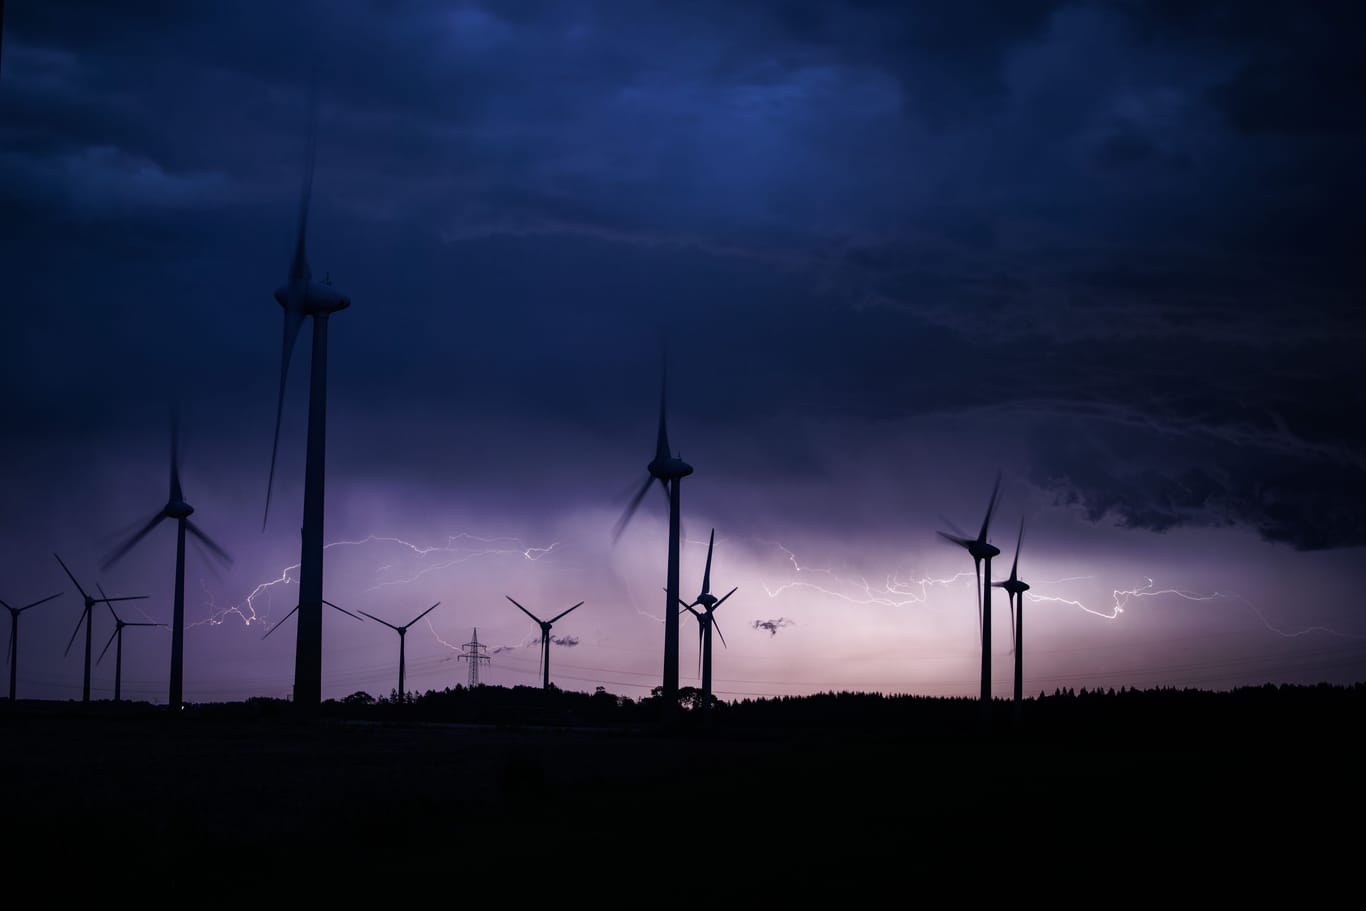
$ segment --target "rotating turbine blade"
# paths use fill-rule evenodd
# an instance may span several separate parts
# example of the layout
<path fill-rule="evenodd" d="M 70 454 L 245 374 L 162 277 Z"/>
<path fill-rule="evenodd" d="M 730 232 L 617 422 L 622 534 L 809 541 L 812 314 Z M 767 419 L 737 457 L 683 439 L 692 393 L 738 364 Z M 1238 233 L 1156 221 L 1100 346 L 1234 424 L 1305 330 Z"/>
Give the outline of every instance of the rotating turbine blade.
<path fill-rule="evenodd" d="M 732 595 L 738 590 L 738 585 L 720 599 L 712 606 L 711 610 L 714 611 L 718 608 Z"/>
<path fill-rule="evenodd" d="M 54 552 L 54 556 L 80 593 L 84 599 L 89 597 L 89 596 L 76 580 L 74 576 L 66 565 L 61 559 L 59 555 Z"/>
<path fill-rule="evenodd" d="M 702 673 L 703 646 L 705 629 L 702 617 L 698 613 L 698 669 L 697 674 L 700 680 Z"/>
<path fill-rule="evenodd" d="M 1024 526 L 1024 518 L 1021 519 L 1016 551 L 1010 577 L 1013 582 L 1017 578 L 1018 561 L 1023 540 Z"/>
<path fill-rule="evenodd" d="M 322 599 L 322 603 L 342 613 L 355 619 L 359 622 L 363 622 L 363 619 L 355 614 L 325 599 Z"/>
<path fill-rule="evenodd" d="M 713 527 L 709 540 L 707 556 L 705 565 L 702 592 L 706 594 L 710 593 L 710 572 L 711 568 L 713 551 L 715 531 Z"/>
<path fill-rule="evenodd" d="M 15 646 L 16 639 L 11 638 L 11 639 L 7 647 L 6 656 L 6 667 L 14 660 Z"/>
<path fill-rule="evenodd" d="M 118 635 L 121 627 L 117 625 L 115 630 L 100 653 L 96 663 L 98 665 Z"/>
<path fill-rule="evenodd" d="M 514 599 L 509 596 L 504 596 L 520 610 L 539 625 L 542 621 Z"/>
<path fill-rule="evenodd" d="M 362 610 L 358 610 L 359 613 L 396 631 L 399 631 L 399 627 L 389 623 Z"/>
<path fill-rule="evenodd" d="M 298 610 L 298 605 L 297 605 L 268 630 L 262 638 L 262 642 L 266 639 Z"/>
<path fill-rule="evenodd" d="M 647 476 L 644 483 L 632 498 L 622 515 L 614 526 L 612 539 L 614 544 L 618 541 L 655 479 L 653 476 Z"/>
<path fill-rule="evenodd" d="M 974 560 L 976 579 L 976 590 L 979 619 L 979 641 L 983 640 L 983 600 L 981 578 L 981 565 L 980 560 Z"/>
<path fill-rule="evenodd" d="M 667 428 L 667 356 L 662 356 L 662 363 L 659 420 L 658 426 L 656 450 L 655 458 L 661 462 L 667 460 L 671 457 L 671 451 L 669 447 Z"/>
<path fill-rule="evenodd" d="M 711 622 L 712 627 L 721 641 L 723 647 L 728 647 L 714 615 L 713 615 L 710 622 Z"/>
<path fill-rule="evenodd" d="M 936 532 L 942 538 L 961 547 L 968 548 L 973 542 L 973 540 L 965 537 L 941 531 Z"/>
<path fill-rule="evenodd" d="M 552 618 L 549 622 L 552 624 L 584 604 L 586 602 L 580 601 L 575 605 Z"/>
<path fill-rule="evenodd" d="M 64 657 L 68 656 L 71 648 L 74 642 L 83 622 L 86 622 L 90 611 L 89 607 L 83 608 L 83 610 L 66 648 L 64 651 Z"/>
<path fill-rule="evenodd" d="M 226 565 L 232 565 L 233 557 L 222 547 L 213 540 L 194 523 L 187 519 L 186 523 L 187 531 L 215 556 Z"/>
<path fill-rule="evenodd" d="M 417 617 L 408 624 L 404 626 L 404 629 L 410 628 L 418 622 L 429 613 L 439 606 L 441 602 L 437 602 L 417 616 Z"/>
<path fill-rule="evenodd" d="M 1018 648 L 1016 623 L 1015 614 L 1015 597 L 1013 593 L 1007 595 L 1010 608 L 1012 640 L 1012 648 Z"/>
<path fill-rule="evenodd" d="M 991 518 L 995 508 L 999 500 L 999 491 L 1001 479 L 1000 471 L 996 476 L 991 496 L 986 514 L 977 540 L 982 542 L 986 542 Z"/>
<path fill-rule="evenodd" d="M 296 308 L 294 291 L 292 279 L 291 286 L 285 302 L 280 380 L 277 404 L 277 416 L 275 425 L 263 525 L 263 530 L 267 524 L 273 485 L 273 479 L 277 462 L 279 440 L 288 369 L 291 356 L 304 316 L 301 301 Z"/>
<path fill-rule="evenodd" d="M 102 588 L 101 584 L 97 583 L 97 589 L 102 596 L 102 600 L 106 605 L 118 625 L 122 624 L 121 618 L 119 617 L 106 593 Z"/>
<path fill-rule="evenodd" d="M 179 427 L 178 414 L 173 410 L 171 419 L 170 470 L 170 500 L 174 502 L 183 500 L 182 492 L 179 475 L 178 460 L 178 449 Z"/>
<path fill-rule="evenodd" d="M 61 593 L 57 593 L 19 608 L 18 608 L 16 612 L 21 613 L 29 609 L 40 605 L 60 596 Z"/>
<path fill-rule="evenodd" d="M 121 545 L 107 555 L 101 564 L 101 570 L 107 570 L 124 557 L 132 548 L 152 531 L 166 516 L 164 512 L 159 512 Z"/>

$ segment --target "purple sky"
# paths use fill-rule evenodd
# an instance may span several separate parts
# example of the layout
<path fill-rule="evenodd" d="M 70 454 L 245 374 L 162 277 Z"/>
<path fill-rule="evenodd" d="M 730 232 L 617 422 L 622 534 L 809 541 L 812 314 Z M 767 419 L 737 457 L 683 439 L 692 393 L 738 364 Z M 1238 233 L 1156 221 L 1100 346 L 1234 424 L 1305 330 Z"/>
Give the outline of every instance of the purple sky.
<path fill-rule="evenodd" d="M 80 609 L 51 552 L 57 550 L 87 586 L 152 596 L 128 614 L 169 621 L 175 535 L 161 528 L 109 574 L 96 569 L 119 536 L 165 502 L 168 404 L 182 403 L 184 488 L 198 523 L 237 558 L 218 572 L 192 547 L 187 584 L 186 698 L 285 696 L 293 679 L 293 626 L 260 638 L 295 602 L 285 569 L 298 561 L 308 341 L 295 352 L 271 522 L 261 531 L 279 353 L 278 287 L 291 256 L 309 68 L 316 56 L 322 102 L 309 258 L 355 301 L 331 323 L 327 541 L 327 574 L 327 598 L 402 623 L 438 599 L 443 605 L 408 636 L 408 681 L 417 690 L 464 681 L 454 650 L 475 628 L 494 654 L 485 682 L 534 684 L 536 629 L 503 596 L 546 616 L 587 601 L 555 629 L 551 676 L 561 687 L 645 695 L 661 673 L 665 508 L 653 494 L 615 548 L 610 530 L 653 452 L 660 330 L 671 334 L 671 440 L 697 472 L 684 482 L 684 594 L 696 593 L 709 529 L 717 528 L 714 589 L 741 588 L 721 610 L 715 689 L 727 697 L 847 688 L 967 695 L 977 691 L 978 625 L 967 556 L 934 536 L 942 517 L 975 530 L 998 469 L 1005 493 L 992 539 L 1009 557 L 1025 516 L 1026 692 L 1065 686 L 1351 681 L 1366 677 L 1366 621 L 1357 605 L 1366 543 L 1362 286 L 1354 241 L 1363 231 L 1360 15 L 1352 5 L 1052 3 L 875 4 L 421 3 L 106 9 L 101 3 L 7 3 L 0 72 L 0 307 L 4 307 L 0 596 L 13 605 L 67 591 L 23 618 L 20 695 L 78 698 L 81 660 L 61 654 Z M 324 621 L 324 696 L 396 686 L 397 636 L 328 611 Z M 170 634 L 134 628 L 125 639 L 125 691 L 164 701 Z M 1003 596 L 995 600 L 995 691 L 1009 693 L 1010 639 Z M 695 624 L 683 618 L 682 684 L 696 682 Z M 112 692 L 112 654 L 95 672 L 96 696 Z M 96 649 L 113 629 L 101 608 Z"/>

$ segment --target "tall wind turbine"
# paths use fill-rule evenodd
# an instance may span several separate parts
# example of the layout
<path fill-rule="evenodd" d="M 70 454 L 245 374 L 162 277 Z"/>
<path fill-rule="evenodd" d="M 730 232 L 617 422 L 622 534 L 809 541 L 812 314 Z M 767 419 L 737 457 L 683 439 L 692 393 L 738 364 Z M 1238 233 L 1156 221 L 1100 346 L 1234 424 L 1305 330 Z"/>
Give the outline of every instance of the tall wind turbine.
<path fill-rule="evenodd" d="M 321 668 L 323 581 L 326 408 L 327 336 L 330 315 L 350 306 L 350 298 L 331 286 L 330 282 L 313 282 L 306 254 L 306 238 L 314 163 L 316 125 L 314 93 L 310 97 L 304 175 L 301 192 L 295 248 L 286 283 L 273 294 L 283 309 L 283 335 L 279 395 L 263 528 L 268 515 L 277 457 L 287 375 L 293 349 L 305 316 L 314 318 L 305 469 L 304 509 L 301 536 L 299 619 L 296 646 L 294 702 L 302 707 L 316 707 L 321 699 Z"/>
<path fill-rule="evenodd" d="M 979 535 L 973 540 L 956 533 L 939 532 L 941 537 L 966 549 L 973 558 L 977 578 L 982 655 L 981 660 L 981 702 L 989 717 L 991 701 L 991 674 L 990 659 L 991 637 L 991 604 L 990 600 L 991 584 L 991 559 L 1000 554 L 999 549 L 988 543 L 989 523 L 999 497 L 1000 476 L 998 472 Z M 985 561 L 985 587 L 983 584 L 982 565 Z"/>
<path fill-rule="evenodd" d="M 1030 585 L 1018 578 L 1018 561 L 1023 539 L 1024 521 L 1022 517 L 1017 542 L 1017 547 L 1009 578 L 1003 582 L 994 583 L 995 587 L 1003 588 L 1007 592 L 1012 614 L 1012 630 L 1014 650 L 1014 709 L 1016 720 L 1019 720 L 1022 703 L 1022 614 L 1024 593 L 1030 589 Z"/>
<path fill-rule="evenodd" d="M 9 701 L 13 703 L 16 699 L 18 624 L 20 615 L 25 611 L 58 597 L 61 592 L 23 606 L 16 608 L 0 599 L 0 605 L 4 606 L 10 613 L 11 617 L 10 642 L 7 652 L 7 662 L 9 666 Z"/>
<path fill-rule="evenodd" d="M 172 417 L 168 501 L 141 529 L 108 555 L 101 567 L 106 571 L 124 557 L 163 520 L 170 519 L 176 522 L 177 539 L 171 646 L 170 678 L 168 703 L 173 710 L 178 710 L 183 702 L 184 591 L 186 533 L 191 534 L 214 556 L 225 564 L 231 564 L 232 557 L 188 518 L 195 510 L 184 498 L 180 482 L 178 462 L 178 421 Z"/>
<path fill-rule="evenodd" d="M 541 663 L 543 671 L 543 689 L 550 689 L 549 663 L 550 657 L 550 634 L 553 624 L 582 605 L 583 600 L 547 621 L 542 620 L 533 614 L 510 596 L 505 596 L 513 604 L 537 624 L 541 633 Z"/>
<path fill-rule="evenodd" d="M 672 712 L 677 707 L 679 667 L 679 614 L 676 605 L 679 601 L 680 494 L 681 480 L 694 472 L 692 466 L 672 454 L 668 441 L 666 408 L 667 400 L 667 374 L 666 370 L 661 380 L 659 420 L 655 456 L 647 465 L 648 477 L 630 502 L 614 530 L 614 541 L 618 540 L 653 483 L 658 481 L 668 497 L 670 506 L 665 616 L 664 622 L 665 630 L 662 697 L 667 712 Z"/>
<path fill-rule="evenodd" d="M 704 725 L 710 723 L 712 684 L 712 652 L 711 635 L 714 627 L 724 646 L 725 642 L 714 616 L 714 611 L 738 590 L 737 586 L 718 600 L 710 591 L 710 575 L 714 543 L 714 529 L 711 530 L 701 592 L 692 604 L 679 603 L 696 617 L 699 624 L 699 641 L 703 697 L 702 708 Z M 701 612 L 695 609 L 701 607 Z"/>
<path fill-rule="evenodd" d="M 121 671 L 123 630 L 128 627 L 153 627 L 163 625 L 152 622 L 133 622 L 122 620 L 112 606 L 106 602 L 115 621 L 115 629 L 109 640 L 97 659 L 95 663 L 99 664 L 111 645 L 117 640 L 116 651 L 114 701 L 117 702 L 121 701 Z M 172 703 L 173 707 L 179 704 Z M 100 594 L 104 594 L 103 589 Z"/>
<path fill-rule="evenodd" d="M 396 626 L 362 610 L 358 612 L 376 621 L 398 633 L 400 641 L 399 672 L 398 693 L 400 702 L 406 701 L 405 678 L 405 653 L 406 633 L 411 626 L 415 624 L 438 606 L 440 601 L 428 608 L 407 624 L 400 626 Z"/>
<path fill-rule="evenodd" d="M 53 554 L 84 599 L 84 605 L 80 618 L 66 649 L 64 655 L 68 654 L 83 623 L 85 628 L 84 674 L 83 678 L 82 701 L 86 703 L 90 701 L 91 666 L 91 627 L 93 619 L 92 610 L 95 604 L 119 601 L 144 600 L 149 596 L 129 596 L 110 598 L 101 591 L 102 598 L 93 598 L 82 588 L 66 565 L 56 553 Z"/>

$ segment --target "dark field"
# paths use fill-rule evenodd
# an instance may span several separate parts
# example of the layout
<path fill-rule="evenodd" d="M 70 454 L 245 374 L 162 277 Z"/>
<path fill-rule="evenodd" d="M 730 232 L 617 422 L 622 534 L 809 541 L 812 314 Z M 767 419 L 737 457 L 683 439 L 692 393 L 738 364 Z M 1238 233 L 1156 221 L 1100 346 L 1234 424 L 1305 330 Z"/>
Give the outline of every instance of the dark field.
<path fill-rule="evenodd" d="M 1085 883 L 1123 890 L 1240 884 L 1323 886 L 1358 862 L 1361 851 L 1363 690 L 1256 690 L 1231 694 L 1138 694 L 1126 707 L 1123 696 L 1030 701 L 1024 726 L 1014 731 L 1003 703 L 993 736 L 975 734 L 976 707 L 963 700 L 878 700 L 886 717 L 863 716 L 861 730 L 831 719 L 816 699 L 769 706 L 781 727 L 732 712 L 709 734 L 687 729 L 668 736 L 649 726 L 475 725 L 385 716 L 383 705 L 303 721 L 280 705 L 204 707 L 173 718 L 148 706 L 23 703 L 0 712 L 6 882 L 53 883 L 51 869 L 74 863 L 70 887 L 138 878 L 148 890 L 179 880 L 226 895 L 284 881 L 333 893 L 382 886 L 510 898 L 619 887 L 614 904 L 654 904 L 651 889 L 670 899 L 802 898 L 807 889 L 835 887 L 859 904 L 905 904 L 886 888 L 984 897 L 1016 882 L 1069 894 Z M 785 717 L 805 708 L 809 723 Z"/>

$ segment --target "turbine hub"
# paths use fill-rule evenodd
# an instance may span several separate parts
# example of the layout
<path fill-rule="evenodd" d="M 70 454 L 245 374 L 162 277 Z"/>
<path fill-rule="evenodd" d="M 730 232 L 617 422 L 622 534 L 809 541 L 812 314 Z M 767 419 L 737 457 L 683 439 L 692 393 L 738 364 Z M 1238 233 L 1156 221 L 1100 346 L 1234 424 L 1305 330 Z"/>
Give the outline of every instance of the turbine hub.
<path fill-rule="evenodd" d="M 1023 581 L 1011 579 L 1001 584 L 1003 588 L 1013 595 L 1020 595 L 1029 590 L 1030 586 Z"/>
<path fill-rule="evenodd" d="M 166 506 L 163 513 L 168 517 L 174 519 L 180 519 L 187 518 L 194 512 L 194 508 L 189 504 L 182 500 L 171 500 Z"/>
<path fill-rule="evenodd" d="M 656 458 L 649 463 L 647 469 L 653 477 L 667 481 L 680 479 L 693 473 L 693 467 L 680 459 L 671 456 L 663 458 Z"/>
<path fill-rule="evenodd" d="M 1000 555 L 1001 551 L 991 544 L 984 541 L 976 540 L 968 544 L 968 549 L 973 558 L 978 560 L 987 559 L 991 559 Z"/>
<path fill-rule="evenodd" d="M 718 600 L 715 596 L 708 592 L 698 596 L 697 603 L 709 610 L 716 604 Z"/>

